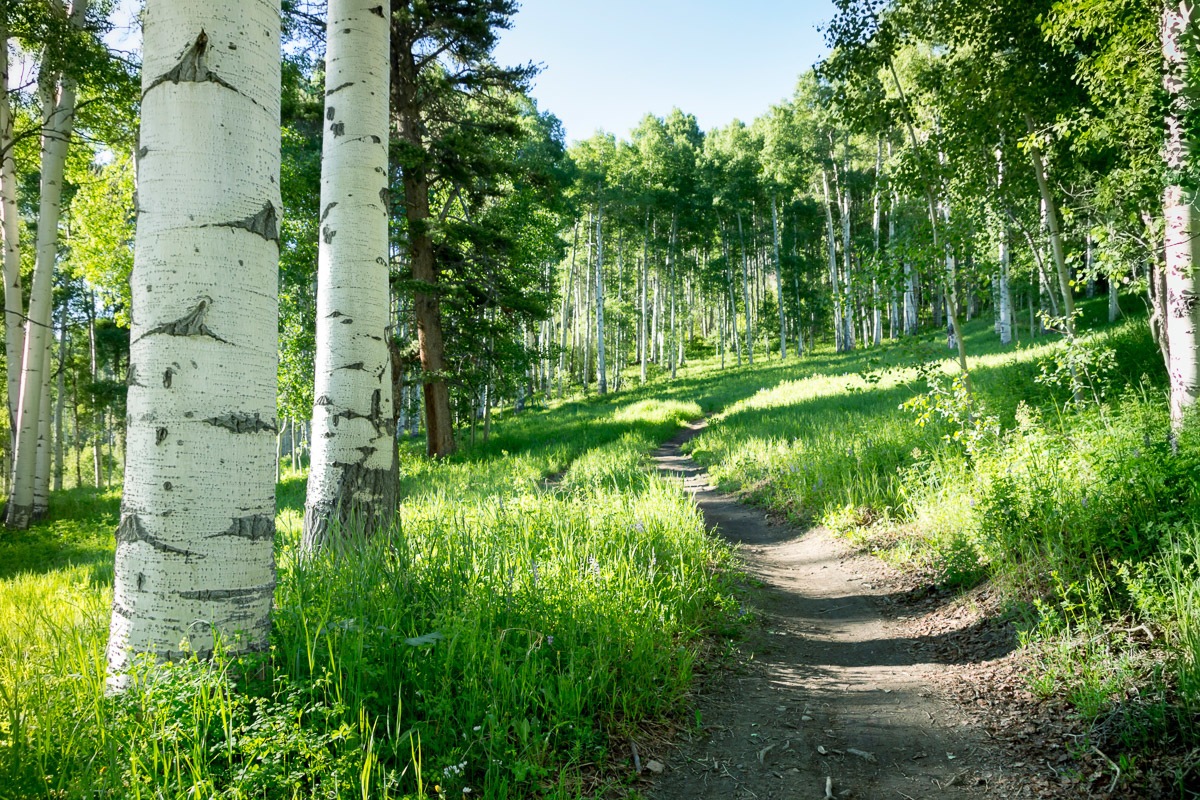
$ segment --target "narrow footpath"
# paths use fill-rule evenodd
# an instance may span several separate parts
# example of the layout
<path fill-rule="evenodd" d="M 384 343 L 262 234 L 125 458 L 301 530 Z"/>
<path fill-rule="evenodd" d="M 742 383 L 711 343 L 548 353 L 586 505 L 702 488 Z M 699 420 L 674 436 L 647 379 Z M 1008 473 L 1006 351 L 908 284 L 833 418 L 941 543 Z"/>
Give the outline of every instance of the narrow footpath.
<path fill-rule="evenodd" d="M 710 487 L 706 473 L 680 448 L 705 426 L 697 422 L 654 453 L 660 471 L 681 480 L 695 498 L 709 528 L 737 546 L 748 573 L 751 605 L 763 616 L 764 629 L 742 645 L 753 657 L 743 666 L 711 679 L 698 700 L 700 727 L 663 758 L 662 771 L 647 794 L 658 800 L 712 798 L 811 799 L 842 798 L 872 799 L 1003 797 L 997 786 L 1008 782 L 999 748 L 951 701 L 942 699 L 933 687 L 933 676 L 946 666 L 932 662 L 912 635 L 882 607 L 890 588 L 875 584 L 865 561 L 823 529 L 802 530 L 770 521 L 762 510 L 743 505 Z"/>

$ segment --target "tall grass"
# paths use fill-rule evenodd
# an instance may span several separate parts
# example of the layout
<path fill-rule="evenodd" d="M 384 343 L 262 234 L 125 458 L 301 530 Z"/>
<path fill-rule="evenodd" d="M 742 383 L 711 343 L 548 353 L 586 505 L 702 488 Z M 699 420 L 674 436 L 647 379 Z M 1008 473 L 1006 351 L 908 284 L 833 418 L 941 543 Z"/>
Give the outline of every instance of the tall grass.
<path fill-rule="evenodd" d="M 968 325 L 973 391 L 954 381 L 955 369 L 934 341 L 896 344 L 865 353 L 810 355 L 789 373 L 774 365 L 729 382 L 705 397 L 719 409 L 708 430 L 691 442 L 692 453 L 726 489 L 798 519 L 824 523 L 908 568 L 921 568 L 944 586 L 969 587 L 989 579 L 1024 620 L 1025 636 L 1043 665 L 1030 683 L 1038 692 L 1062 694 L 1098 726 L 1096 736 L 1114 736 L 1123 747 L 1162 741 L 1172 735 L 1200 742 L 1195 716 L 1200 709 L 1200 422 L 1193 419 L 1177 437 L 1171 434 L 1162 361 L 1141 318 L 1087 332 L 1073 349 L 1051 336 L 1002 349 L 983 320 Z M 1066 380 L 1072 365 L 1084 380 L 1084 402 L 1074 403 Z M 759 389 L 745 391 L 757 374 Z"/>
<path fill-rule="evenodd" d="M 407 453 L 403 460 L 404 500 L 395 529 L 306 559 L 297 554 L 304 481 L 296 477 L 279 486 L 278 592 L 269 653 L 166 665 L 139 663 L 131 691 L 120 697 L 104 696 L 104 649 L 110 599 L 111 515 L 76 523 L 42 564 L 22 555 L 55 540 L 55 522 L 6 547 L 20 560 L 0 585 L 0 797 L 580 797 L 596 792 L 642 727 L 682 713 L 701 635 L 733 614 L 728 584 L 729 552 L 706 535 L 698 512 L 679 488 L 660 479 L 648 463 L 647 451 L 700 411 L 694 403 L 643 396 L 566 406 L 501 422 L 492 442 L 441 465 Z"/>

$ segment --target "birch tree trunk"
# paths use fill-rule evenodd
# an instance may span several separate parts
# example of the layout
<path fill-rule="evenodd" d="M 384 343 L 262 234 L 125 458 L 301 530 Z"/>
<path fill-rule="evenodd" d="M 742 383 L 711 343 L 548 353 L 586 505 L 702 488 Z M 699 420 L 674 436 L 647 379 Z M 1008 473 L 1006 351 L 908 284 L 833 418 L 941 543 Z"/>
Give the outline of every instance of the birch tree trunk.
<path fill-rule="evenodd" d="M 834 223 L 828 169 L 822 171 L 826 225 L 826 234 L 828 263 L 834 319 L 835 351 L 842 352 L 845 348 L 844 339 L 842 298 L 840 292 L 840 282 L 838 274 L 836 243 L 836 236 Z"/>
<path fill-rule="evenodd" d="M 1198 111 L 1195 100 L 1197 85 L 1192 71 L 1200 61 L 1196 43 L 1195 2 L 1175 2 L 1165 5 L 1162 21 L 1162 41 L 1165 66 L 1164 83 L 1169 99 L 1167 124 L 1166 161 L 1169 175 L 1183 175 L 1164 191 L 1165 315 L 1167 362 L 1171 388 L 1170 407 L 1173 428 L 1178 432 L 1189 409 L 1195 406 L 1200 390 L 1200 290 L 1197 285 L 1196 272 L 1200 255 L 1196 238 L 1200 235 L 1200 210 L 1197 206 L 1195 143 L 1188 138 Z"/>
<path fill-rule="evenodd" d="M 132 655 L 145 652 L 161 659 L 210 654 L 219 643 L 231 653 L 267 648 L 274 584 L 274 436 L 276 429 L 278 230 L 280 147 L 280 9 L 278 0 L 149 0 L 145 9 L 139 207 L 133 272 L 126 478 L 117 541 L 113 610 L 107 654 L 111 688 L 124 689 Z"/>
<path fill-rule="evenodd" d="M 748 364 L 753 366 L 753 342 L 754 332 L 752 324 L 752 311 L 749 284 L 749 277 L 748 258 L 745 245 L 741 213 L 738 209 L 737 214 L 739 241 L 742 259 L 742 272 L 743 294 L 745 309 L 745 323 L 746 349 Z"/>
<path fill-rule="evenodd" d="M 650 212 L 647 208 L 643 244 L 643 251 L 641 269 L 640 292 L 639 341 L 640 365 L 640 382 L 644 385 L 647 380 L 647 373 L 648 351 L 649 350 L 647 317 L 648 311 L 648 287 L 649 275 L 648 256 L 650 232 Z"/>
<path fill-rule="evenodd" d="M 38 441 L 41 430 L 41 417 L 46 410 L 42 405 L 44 384 L 48 379 L 45 356 L 51 324 L 53 280 L 58 253 L 58 226 L 61 213 L 62 186 L 68 148 L 73 129 L 75 106 L 75 81 L 70 77 L 44 76 L 44 84 L 40 87 L 43 107 L 42 145 L 41 152 L 42 165 L 36 258 L 24 335 L 18 405 L 14 437 L 13 487 L 7 510 L 6 523 L 11 528 L 23 529 L 28 527 L 34 512 Z M 77 0 L 71 10 L 72 25 L 82 26 L 87 7 L 86 0 Z M 9 362 L 11 370 L 16 362 Z"/>
<path fill-rule="evenodd" d="M 1040 149 L 1034 142 L 1028 148 L 1042 198 L 1044 214 L 1051 245 L 1051 249 L 1060 290 L 1064 301 L 1064 322 L 1066 333 L 1069 339 L 1073 339 L 1075 335 L 1075 319 L 1076 315 L 1071 277 L 1068 270 L 1062 238 L 1057 201 L 1050 188 L 1045 163 Z M 1027 127 L 1032 138 L 1036 131 L 1032 118 L 1026 114 Z M 1076 384 L 1073 388 L 1078 396 L 1079 388 Z"/>
<path fill-rule="evenodd" d="M 570 308 L 570 302 L 571 289 L 574 282 L 575 264 L 578 246 L 578 230 L 579 224 L 577 219 L 574 227 L 570 266 L 563 289 L 560 318 L 561 322 L 560 335 L 560 345 L 558 369 L 558 395 L 561 399 L 564 394 L 564 377 L 567 371 L 566 358 L 569 332 L 568 323 L 568 315 Z"/>
<path fill-rule="evenodd" d="M 54 418 L 54 453 L 53 490 L 57 492 L 63 490 L 64 456 L 64 434 L 65 382 L 66 366 L 69 358 L 67 314 L 64 309 L 61 319 L 55 407 Z"/>
<path fill-rule="evenodd" d="M 47 335 L 43 358 L 42 372 L 46 377 L 41 383 L 40 415 L 37 440 L 32 521 L 38 521 L 45 517 L 49 509 L 49 495 L 53 455 L 51 389 L 50 375 L 53 365 L 52 357 L 53 339 Z"/>
<path fill-rule="evenodd" d="M 780 349 L 781 359 L 787 359 L 787 332 L 786 317 L 784 311 L 784 302 L 781 259 L 780 254 L 780 236 L 776 196 L 773 192 L 772 197 L 773 254 L 776 279 L 776 287 L 780 326 Z"/>
<path fill-rule="evenodd" d="M 597 390 L 600 395 L 607 394 L 607 386 L 605 354 L 604 286 L 603 277 L 603 248 L 602 231 L 603 209 L 602 203 L 598 203 L 596 223 L 596 267 L 595 271 L 596 293 L 595 311 L 596 319 L 597 359 L 596 365 L 597 385 Z"/>
<path fill-rule="evenodd" d="M 390 525 L 396 506 L 397 474 L 390 354 L 386 345 L 390 320 L 388 257 L 389 13 L 387 0 L 329 0 L 321 193 L 321 228 L 319 246 L 312 462 L 308 478 L 302 546 L 308 553 L 326 546 L 335 530 L 344 536 L 370 533 Z"/>
<path fill-rule="evenodd" d="M 5 345 L 6 349 L 8 424 L 15 437 L 20 391 L 20 364 L 23 352 L 24 326 L 24 310 L 20 271 L 19 227 L 13 133 L 13 123 L 7 89 L 9 85 L 8 46 L 8 31 L 0 20 L 0 90 L 4 90 L 0 98 L 0 231 L 3 237 L 2 277 L 4 282 L 5 324 Z"/>

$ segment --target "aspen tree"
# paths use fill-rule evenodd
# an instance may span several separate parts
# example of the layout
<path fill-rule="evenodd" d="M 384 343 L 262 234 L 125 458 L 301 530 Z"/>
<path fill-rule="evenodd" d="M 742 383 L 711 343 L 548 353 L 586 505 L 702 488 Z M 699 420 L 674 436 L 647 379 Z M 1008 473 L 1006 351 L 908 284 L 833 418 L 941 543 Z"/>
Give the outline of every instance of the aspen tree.
<path fill-rule="evenodd" d="M 304 518 L 303 548 L 309 552 L 326 545 L 331 524 L 338 523 L 343 531 L 368 531 L 390 524 L 396 501 L 397 471 L 390 356 L 387 341 L 390 312 L 388 277 L 388 219 L 389 25 L 388 2 L 377 0 L 331 0 L 328 9 L 325 106 L 321 188 L 321 224 L 318 257 L 317 324 L 312 456 Z"/>
<path fill-rule="evenodd" d="M 39 439 L 42 429 L 44 383 L 49 380 L 46 355 L 51 327 L 53 278 L 58 256 L 58 226 L 61 213 L 62 188 L 68 148 L 74 125 L 76 85 L 74 78 L 68 75 L 43 74 L 38 77 L 42 108 L 41 172 L 36 257 L 24 332 L 21 338 L 22 352 L 20 361 L 9 361 L 9 371 L 20 365 L 20 382 L 14 432 L 13 482 L 5 522 L 11 528 L 26 529 L 34 517 Z M 88 7 L 87 0 L 75 0 L 69 11 L 70 23 L 81 28 Z M 6 317 L 12 304 L 19 306 L 20 298 L 15 291 L 10 299 L 6 291 Z M 56 10 L 68 13 L 56 2 Z"/>
<path fill-rule="evenodd" d="M 1196 82 L 1192 73 L 1200 59 L 1196 41 L 1197 27 L 1195 2 L 1169 2 L 1162 12 L 1162 44 L 1164 60 L 1164 84 L 1169 96 L 1165 155 L 1169 172 L 1173 179 L 1164 192 L 1166 333 L 1172 423 L 1178 430 L 1188 409 L 1195 405 L 1200 389 L 1200 300 L 1196 278 L 1200 216 L 1197 206 L 1196 143 L 1189 139 L 1198 111 L 1195 102 Z"/>
<path fill-rule="evenodd" d="M 137 232 L 133 272 L 126 478 L 117 541 L 113 607 L 108 652 L 111 687 L 124 688 L 133 656 L 145 652 L 163 660 L 211 653 L 219 642 L 233 652 L 266 648 L 274 586 L 274 467 L 276 420 L 278 229 L 280 149 L 280 9 L 278 0 L 149 0 L 145 9 Z"/>

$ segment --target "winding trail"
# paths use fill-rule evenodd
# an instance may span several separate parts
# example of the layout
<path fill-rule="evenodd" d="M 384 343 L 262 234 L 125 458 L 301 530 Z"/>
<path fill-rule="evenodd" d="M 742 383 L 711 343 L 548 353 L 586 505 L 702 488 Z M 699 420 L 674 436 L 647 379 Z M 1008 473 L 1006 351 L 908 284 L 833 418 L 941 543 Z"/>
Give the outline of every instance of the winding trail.
<path fill-rule="evenodd" d="M 681 480 L 695 498 L 709 528 L 737 546 L 750 578 L 750 602 L 764 617 L 765 629 L 746 644 L 754 655 L 746 666 L 711 681 L 697 701 L 702 726 L 664 759 L 665 769 L 648 794 L 659 800 L 710 798 L 847 798 L 872 799 L 993 797 L 988 784 L 1005 774 L 997 746 L 968 722 L 960 707 L 935 695 L 931 678 L 944 667 L 921 655 L 920 638 L 906 635 L 903 621 L 889 617 L 878 602 L 889 592 L 855 570 L 866 563 L 823 529 L 802 530 L 769 521 L 762 510 L 743 505 L 710 487 L 706 474 L 680 447 L 705 427 L 697 422 L 654 453 L 660 471 Z"/>

